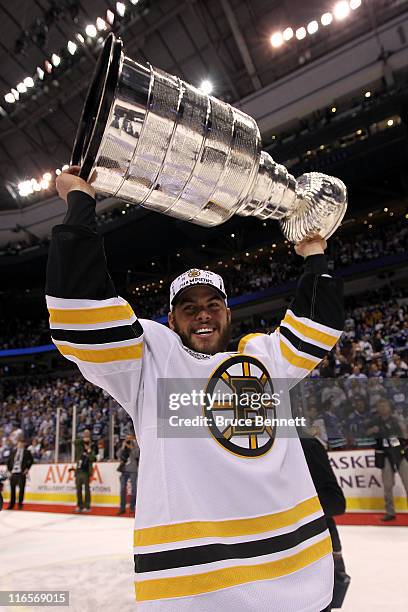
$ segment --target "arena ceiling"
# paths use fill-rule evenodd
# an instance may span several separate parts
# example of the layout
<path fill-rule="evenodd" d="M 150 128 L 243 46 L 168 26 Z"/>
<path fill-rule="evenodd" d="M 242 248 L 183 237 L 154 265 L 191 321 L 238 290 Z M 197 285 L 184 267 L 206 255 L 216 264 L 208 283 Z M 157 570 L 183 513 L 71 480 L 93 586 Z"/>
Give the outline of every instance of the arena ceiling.
<path fill-rule="evenodd" d="M 298 41 L 294 36 L 291 44 L 273 49 L 270 38 L 273 33 L 291 27 L 295 30 L 333 9 L 336 0 L 188 0 L 127 0 L 120 3 L 97 0 L 17 0 L 0 4 L 0 211 L 30 205 L 30 200 L 18 196 L 17 186 L 21 182 L 59 168 L 69 160 L 76 130 L 85 97 L 102 41 L 108 30 L 98 32 L 95 36 L 86 36 L 86 27 L 95 23 L 98 17 L 108 22 L 108 9 L 113 22 L 110 28 L 123 38 L 126 54 L 133 58 L 149 62 L 198 86 L 205 78 L 212 81 L 215 96 L 233 103 L 268 85 L 281 76 L 358 35 L 373 28 L 384 19 L 406 9 L 400 0 L 376 0 L 362 5 L 359 14 L 331 30 L 322 28 L 315 34 Z M 19 97 L 12 104 L 9 100 L 14 95 Z M 72 54 L 66 44 L 70 41 Z"/>

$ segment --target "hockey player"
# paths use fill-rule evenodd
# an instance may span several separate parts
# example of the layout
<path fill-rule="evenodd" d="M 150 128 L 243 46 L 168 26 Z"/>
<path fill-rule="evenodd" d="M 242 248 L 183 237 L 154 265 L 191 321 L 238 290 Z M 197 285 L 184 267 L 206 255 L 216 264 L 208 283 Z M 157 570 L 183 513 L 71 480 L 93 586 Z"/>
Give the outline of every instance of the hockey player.
<path fill-rule="evenodd" d="M 307 261 L 293 301 L 279 327 L 273 334 L 251 334 L 242 340 L 237 353 L 226 353 L 231 319 L 222 277 L 212 272 L 191 269 L 174 280 L 170 290 L 169 327 L 147 320 L 138 320 L 129 304 L 117 295 L 106 265 L 102 239 L 96 231 L 94 193 L 92 187 L 76 175 L 79 169 L 74 166 L 57 178 L 58 194 L 69 204 L 64 222 L 53 229 L 47 272 L 47 297 L 52 338 L 60 352 L 78 365 L 85 378 L 107 391 L 131 414 L 140 448 L 139 478 L 134 537 L 135 569 L 135 592 L 138 609 L 149 611 L 198 611 L 317 612 L 327 608 L 332 598 L 333 576 L 332 548 L 323 513 L 294 427 L 266 423 L 290 415 L 289 389 L 314 369 L 342 334 L 343 322 L 341 282 L 328 274 L 324 253 L 326 242 L 318 237 L 298 244 L 295 251 Z M 204 414 L 206 418 L 194 431 L 174 432 L 168 424 L 174 415 L 192 423 Z M 168 404 L 167 388 L 190 389 L 191 402 L 183 393 L 173 394 L 179 405 Z M 233 417 L 227 426 L 218 425 L 221 417 Z"/>

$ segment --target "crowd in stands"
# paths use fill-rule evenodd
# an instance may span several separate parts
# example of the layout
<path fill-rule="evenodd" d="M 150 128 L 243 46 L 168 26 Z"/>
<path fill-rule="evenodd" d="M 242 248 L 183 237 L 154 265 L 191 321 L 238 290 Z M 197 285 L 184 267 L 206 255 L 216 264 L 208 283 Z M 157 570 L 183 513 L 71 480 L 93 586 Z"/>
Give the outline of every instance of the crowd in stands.
<path fill-rule="evenodd" d="M 0 463 L 5 463 L 12 449 L 20 437 L 25 440 L 36 462 L 46 462 L 53 461 L 55 456 L 57 412 L 59 416 L 59 442 L 58 446 L 59 460 L 70 460 L 74 406 L 76 406 L 76 436 L 80 436 L 85 429 L 89 429 L 98 460 L 108 460 L 110 456 L 110 429 L 113 425 L 113 438 L 114 456 L 126 435 L 133 432 L 133 426 L 130 418 L 124 410 L 102 390 L 84 380 L 76 371 L 71 377 L 52 379 L 4 380 L 0 400 Z"/>
<path fill-rule="evenodd" d="M 293 404 L 307 419 L 308 426 L 329 448 L 344 448 L 348 446 L 370 446 L 374 444 L 374 438 L 366 433 L 375 417 L 379 400 L 388 400 L 403 430 L 408 426 L 408 298 L 402 288 L 388 288 L 365 295 L 365 301 L 356 305 L 348 300 L 345 330 L 337 346 L 296 390 Z M 76 435 L 89 428 L 99 459 L 105 460 L 110 458 L 110 414 L 114 414 L 114 446 L 116 450 L 127 433 L 132 431 L 131 420 L 120 406 L 104 392 L 86 381 L 77 372 L 66 378 L 23 379 L 5 378 L 0 393 L 0 464 L 5 462 L 13 446 L 20 436 L 27 440 L 36 461 L 51 461 L 54 457 L 57 408 L 60 414 L 59 460 L 69 460 L 71 455 L 73 407 L 77 406 Z M 236 339 L 249 331 L 271 332 L 276 327 L 277 321 L 251 318 L 233 329 Z"/>
<path fill-rule="evenodd" d="M 0 318 L 0 349 L 4 350 L 25 347 L 29 347 L 49 344 L 51 343 L 48 321 L 45 319 L 38 319 Z"/>
<path fill-rule="evenodd" d="M 216 267 L 212 268 L 223 276 L 228 296 L 232 297 L 240 295 L 254 293 L 272 287 L 276 287 L 297 279 L 301 268 L 299 257 L 292 252 L 277 252 L 271 255 L 270 249 L 264 248 L 261 252 L 258 250 L 257 258 L 247 258 L 244 254 L 235 258 L 235 262 L 226 269 Z M 377 259 L 389 255 L 402 254 L 408 252 L 408 225 L 403 225 L 399 222 L 383 227 L 379 227 L 377 230 L 354 235 L 352 239 L 335 235 L 330 239 L 326 253 L 330 270 L 339 270 L 348 266 Z M 168 311 L 168 292 L 164 284 L 165 291 L 158 293 L 148 293 L 139 296 L 137 303 L 137 312 L 140 317 L 153 318 L 165 315 Z"/>
<path fill-rule="evenodd" d="M 236 257 L 234 264 L 221 270 L 215 266 L 214 270 L 222 274 L 229 297 L 254 293 L 272 287 L 277 287 L 298 278 L 301 267 L 299 257 L 292 253 L 277 252 L 270 256 L 270 249 L 263 248 L 258 253 L 257 258 L 248 259 L 245 254 Z M 408 252 L 408 226 L 399 222 L 371 231 L 355 235 L 352 239 L 336 235 L 328 242 L 327 257 L 330 270 L 339 270 L 350 265 L 377 259 L 384 256 Z M 32 321 L 28 320 L 0 320 L 0 350 L 46 344 L 51 343 L 47 320 Z M 148 293 L 129 297 L 130 303 L 135 302 L 134 306 L 139 318 L 157 318 L 168 313 L 168 282 L 161 293 Z"/>

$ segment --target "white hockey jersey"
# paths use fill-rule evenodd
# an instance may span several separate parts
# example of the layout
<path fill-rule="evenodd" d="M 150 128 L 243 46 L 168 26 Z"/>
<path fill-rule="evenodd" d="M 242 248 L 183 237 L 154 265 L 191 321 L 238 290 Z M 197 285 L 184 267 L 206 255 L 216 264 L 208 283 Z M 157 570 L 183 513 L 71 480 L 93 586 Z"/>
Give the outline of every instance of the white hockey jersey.
<path fill-rule="evenodd" d="M 61 353 L 77 364 L 86 379 L 108 391 L 132 416 L 140 449 L 139 475 L 134 538 L 136 602 L 139 610 L 171 612 L 191 610 L 195 612 L 234 611 L 319 612 L 331 602 L 333 583 L 332 544 L 298 438 L 278 426 L 218 427 L 215 423 L 217 414 L 255 417 L 253 409 L 249 415 L 237 400 L 205 406 L 192 402 L 182 406 L 183 415 L 199 422 L 190 435 L 168 426 L 167 416 L 178 416 L 174 410 L 163 411 L 162 386 L 169 382 L 172 390 L 193 384 L 211 392 L 223 390 L 274 390 L 280 394 L 280 405 L 260 409 L 264 416 L 272 413 L 276 418 L 290 417 L 289 388 L 313 369 L 341 335 L 342 313 L 339 283 L 328 275 L 311 272 L 302 276 L 295 299 L 275 333 L 250 335 L 242 340 L 237 353 L 222 353 L 211 356 L 197 354 L 183 346 L 179 336 L 164 326 L 148 320 L 137 320 L 130 305 L 116 294 L 106 269 L 101 239 L 92 228 L 75 224 L 68 224 L 55 227 L 48 264 L 47 297 L 52 338 Z M 207 423 L 199 420 L 203 415 L 211 415 Z M 73 192 L 83 202 L 90 198 Z"/>

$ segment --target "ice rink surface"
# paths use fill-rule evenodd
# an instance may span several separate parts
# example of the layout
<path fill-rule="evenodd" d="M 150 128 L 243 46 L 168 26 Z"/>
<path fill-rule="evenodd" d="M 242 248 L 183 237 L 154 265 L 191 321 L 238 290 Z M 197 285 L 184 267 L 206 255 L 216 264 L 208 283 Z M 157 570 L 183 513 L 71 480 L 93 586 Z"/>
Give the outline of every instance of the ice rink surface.
<path fill-rule="evenodd" d="M 133 581 L 132 539 L 133 519 L 123 518 L 73 515 L 20 511 L 1 511 L 0 516 L 0 590 L 70 590 L 70 608 L 52 607 L 8 607 L 1 610 L 68 610 L 78 612 L 126 612 L 135 609 Z M 407 552 L 408 548 L 408 529 L 403 527 L 341 526 L 340 531 L 347 570 L 352 579 L 343 610 L 347 612 L 408 612 Z"/>

